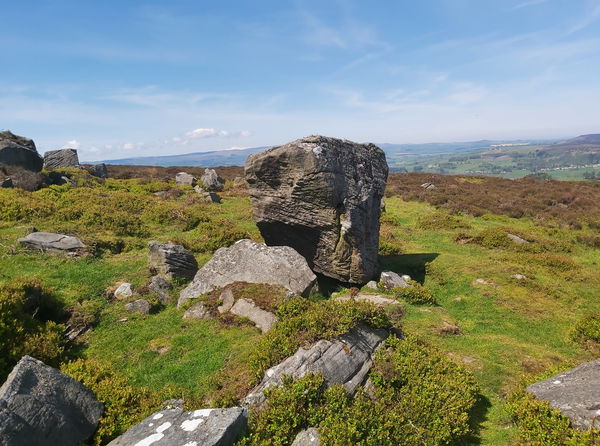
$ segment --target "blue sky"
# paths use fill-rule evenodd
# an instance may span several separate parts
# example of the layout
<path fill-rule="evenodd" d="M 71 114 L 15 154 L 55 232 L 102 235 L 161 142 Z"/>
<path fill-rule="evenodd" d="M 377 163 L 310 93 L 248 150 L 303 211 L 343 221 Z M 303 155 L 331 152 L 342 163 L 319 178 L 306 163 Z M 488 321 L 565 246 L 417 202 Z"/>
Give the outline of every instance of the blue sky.
<path fill-rule="evenodd" d="M 33 138 L 41 151 L 67 146 L 78 147 L 82 159 L 89 160 L 176 153 L 276 144 L 316 133 L 362 141 L 405 143 L 461 140 L 565 137 L 600 131 L 600 0 L 522 0 L 236 1 L 100 1 L 89 0 L 5 1 L 0 9 L 0 50 L 3 62 L 0 72 L 0 127 Z"/>

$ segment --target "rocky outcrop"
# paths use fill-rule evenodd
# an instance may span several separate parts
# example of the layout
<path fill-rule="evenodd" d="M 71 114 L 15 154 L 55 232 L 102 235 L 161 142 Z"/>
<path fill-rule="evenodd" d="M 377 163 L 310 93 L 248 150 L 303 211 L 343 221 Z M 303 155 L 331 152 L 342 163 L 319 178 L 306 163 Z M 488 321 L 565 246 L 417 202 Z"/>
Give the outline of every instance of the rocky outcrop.
<path fill-rule="evenodd" d="M 22 238 L 18 238 L 18 242 L 30 249 L 43 251 L 60 252 L 73 252 L 83 249 L 85 246 L 78 238 L 71 236 L 60 234 L 41 232 L 34 232 Z"/>
<path fill-rule="evenodd" d="M 4 131 L 0 133 L 0 164 L 4 164 L 12 166 L 18 166 L 30 171 L 39 172 L 42 168 L 43 164 L 43 160 L 38 153 L 34 142 L 30 139 L 15 135 L 8 131 Z"/>
<path fill-rule="evenodd" d="M 247 318 L 251 321 L 264 333 L 268 331 L 273 327 L 277 320 L 274 314 L 268 311 L 262 309 L 255 304 L 251 299 L 242 298 L 237 300 L 229 310 L 232 313 L 238 316 Z"/>
<path fill-rule="evenodd" d="M 390 271 L 384 271 L 381 273 L 380 280 L 383 284 L 383 288 L 387 290 L 391 290 L 397 287 L 409 287 L 411 278 L 407 275 L 400 275 L 394 272 Z"/>
<path fill-rule="evenodd" d="M 176 174 L 175 180 L 177 185 L 182 186 L 190 186 L 194 187 L 197 183 L 197 179 L 192 175 L 188 173 L 184 172 L 180 172 Z"/>
<path fill-rule="evenodd" d="M 95 431 L 103 411 L 102 405 L 97 401 L 92 392 L 77 381 L 59 371 L 29 356 L 24 356 L 13 369 L 5 383 L 0 389 L 0 445 L 5 446 L 43 446 L 47 445 L 76 446 L 87 440 Z"/>
<path fill-rule="evenodd" d="M 592 426 L 598 428 L 597 418 L 600 407 L 600 359 L 586 363 L 567 371 L 553 376 L 547 379 L 533 384 L 527 387 L 527 391 L 539 399 L 547 401 L 553 407 L 570 419 L 574 427 L 584 430 L 589 430 Z"/>
<path fill-rule="evenodd" d="M 160 276 L 153 276 L 149 285 L 148 284 L 148 289 L 158 297 L 159 301 L 162 305 L 167 305 L 170 300 L 170 293 L 173 287 L 171 283 L 164 278 Z"/>
<path fill-rule="evenodd" d="M 125 305 L 126 310 L 130 313 L 136 313 L 146 315 L 150 314 L 151 306 L 147 300 L 143 299 L 138 299 Z"/>
<path fill-rule="evenodd" d="M 295 438 L 291 446 L 321 446 L 320 435 L 316 428 L 309 428 L 299 432 Z"/>
<path fill-rule="evenodd" d="M 170 280 L 173 278 L 179 278 L 192 279 L 198 270 L 198 264 L 193 254 L 180 245 L 176 245 L 171 243 L 161 243 L 154 241 L 148 243 L 149 248 L 148 259 L 150 270 L 154 273 Z"/>
<path fill-rule="evenodd" d="M 92 176 L 94 176 L 100 178 L 108 178 L 108 170 L 106 164 L 102 163 L 94 165 L 90 166 L 89 166 L 88 170 Z"/>
<path fill-rule="evenodd" d="M 212 258 L 199 270 L 191 284 L 181 292 L 178 302 L 178 308 L 182 306 L 187 300 L 196 298 L 217 288 L 222 288 L 234 282 L 263 283 L 282 286 L 294 294 L 308 296 L 316 285 L 316 277 L 309 267 L 305 259 L 292 248 L 285 246 L 270 247 L 244 238 L 228 248 L 221 248 L 215 252 Z"/>
<path fill-rule="evenodd" d="M 384 152 L 373 144 L 359 144 L 349 141 L 319 136 L 310 136 L 279 147 L 275 147 L 249 156 L 246 162 L 245 171 L 253 206 L 254 217 L 267 246 L 282 245 L 292 247 L 305 257 L 314 271 L 344 282 L 365 283 L 376 276 L 379 271 L 377 256 L 379 236 L 380 201 L 383 196 L 388 170 Z"/>
<path fill-rule="evenodd" d="M 77 150 L 70 148 L 63 149 L 50 151 L 45 152 L 43 160 L 44 160 L 43 168 L 50 170 L 54 169 L 71 168 L 79 168 L 80 166 L 78 157 Z"/>
<path fill-rule="evenodd" d="M 195 302 L 190 308 L 186 310 L 183 316 L 183 320 L 193 320 L 208 319 L 211 317 L 210 312 L 206 306 L 201 302 Z"/>
<path fill-rule="evenodd" d="M 308 349 L 300 347 L 296 353 L 277 365 L 267 370 L 261 383 L 250 392 L 243 402 L 247 406 L 261 404 L 265 401 L 264 390 L 282 384 L 284 376 L 290 376 L 295 379 L 299 379 L 309 373 L 321 373 L 328 385 L 339 384 L 343 385 L 352 396 L 358 387 L 363 384 L 372 365 L 371 355 L 388 334 L 386 330 L 360 326 L 334 340 L 321 340 Z"/>
<path fill-rule="evenodd" d="M 210 192 L 216 192 L 223 191 L 225 181 L 218 175 L 214 169 L 205 169 L 205 173 L 201 176 L 201 180 L 204 188 L 205 189 Z"/>
<path fill-rule="evenodd" d="M 181 408 L 165 409 L 150 416 L 137 425 L 131 428 L 118 438 L 110 442 L 108 446 L 172 446 L 176 445 L 185 446 L 229 446 L 234 444 L 245 432 L 247 428 L 247 411 L 240 407 L 225 409 L 205 409 L 183 412 Z"/>

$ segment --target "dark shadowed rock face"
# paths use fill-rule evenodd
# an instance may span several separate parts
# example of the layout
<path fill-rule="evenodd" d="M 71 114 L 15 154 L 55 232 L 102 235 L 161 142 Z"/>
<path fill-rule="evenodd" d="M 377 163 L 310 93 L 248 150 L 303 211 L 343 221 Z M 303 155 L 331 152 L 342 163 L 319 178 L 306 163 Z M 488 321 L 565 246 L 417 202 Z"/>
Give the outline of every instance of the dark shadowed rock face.
<path fill-rule="evenodd" d="M 205 189 L 212 192 L 217 191 L 223 191 L 225 181 L 219 176 L 214 169 L 205 169 L 205 171 L 201 178 L 202 183 Z"/>
<path fill-rule="evenodd" d="M 49 170 L 53 169 L 72 168 L 77 168 L 80 166 L 78 157 L 77 150 L 69 148 L 64 149 L 56 150 L 45 152 L 44 157 L 44 168 Z"/>
<path fill-rule="evenodd" d="M 239 407 L 224 409 L 205 409 L 183 412 L 181 408 L 165 409 L 150 416 L 137 425 L 131 428 L 121 436 L 109 443 L 109 446 L 211 446 L 229 446 L 234 444 L 245 432 L 247 428 L 247 413 L 243 408 Z"/>
<path fill-rule="evenodd" d="M 171 243 L 160 243 L 152 240 L 149 245 L 148 259 L 151 270 L 157 274 L 167 279 L 180 278 L 192 279 L 198 270 L 198 264 L 193 254 L 180 245 L 176 245 Z"/>
<path fill-rule="evenodd" d="M 565 372 L 557 374 L 550 378 L 533 384 L 527 387 L 527 391 L 542 400 L 548 401 L 550 405 L 559 411 L 570 419 L 574 427 L 584 430 L 589 430 L 600 413 L 600 359 L 581 365 Z M 594 427 L 598 428 L 598 422 L 596 421 Z"/>
<path fill-rule="evenodd" d="M 15 367 L 0 390 L 0 444 L 4 446 L 37 446 L 48 445 L 75 446 L 81 444 L 91 436 L 96 429 L 100 417 L 103 411 L 102 405 L 97 401 L 92 392 L 77 381 L 31 357 L 25 355 Z"/>
<path fill-rule="evenodd" d="M 38 153 L 34 142 L 30 139 L 15 135 L 8 131 L 0 132 L 0 163 L 14 166 L 18 166 L 28 170 L 38 172 L 42 169 L 43 161 L 41 157 Z"/>
<path fill-rule="evenodd" d="M 320 136 L 310 136 L 248 157 L 245 170 L 254 212 L 254 217 L 267 245 L 283 245 L 292 247 L 305 257 L 314 271 L 344 282 L 365 283 L 377 276 L 379 270 L 377 259 L 379 228 L 380 204 L 384 191 L 388 170 L 384 152 L 373 144 L 359 144 L 348 141 Z"/>

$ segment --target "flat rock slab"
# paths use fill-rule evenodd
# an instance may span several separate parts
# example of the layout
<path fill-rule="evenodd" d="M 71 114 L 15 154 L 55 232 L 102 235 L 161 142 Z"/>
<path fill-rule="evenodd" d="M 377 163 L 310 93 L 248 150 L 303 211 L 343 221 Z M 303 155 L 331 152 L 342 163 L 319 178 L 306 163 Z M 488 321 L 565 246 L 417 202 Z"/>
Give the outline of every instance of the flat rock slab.
<path fill-rule="evenodd" d="M 339 301 L 352 301 L 350 300 L 369 302 L 379 306 L 392 305 L 398 305 L 401 303 L 397 300 L 388 298 L 377 294 L 372 294 L 360 293 L 353 297 L 346 295 L 335 297 L 334 300 Z"/>
<path fill-rule="evenodd" d="M 282 286 L 295 294 L 307 297 L 316 286 L 316 276 L 310 269 L 305 259 L 292 248 L 285 246 L 277 246 L 271 247 L 245 239 L 237 242 L 228 248 L 221 248 L 216 251 L 211 259 L 199 270 L 191 284 L 181 292 L 178 302 L 178 308 L 182 306 L 187 300 L 196 298 L 217 288 L 223 288 L 228 285 L 235 282 L 262 283 Z"/>
<path fill-rule="evenodd" d="M 382 329 L 375 329 L 365 326 L 360 326 L 334 340 L 321 340 L 308 349 L 300 347 L 295 354 L 289 357 L 279 364 L 267 370 L 261 383 L 251 391 L 244 400 L 244 406 L 260 405 L 265 401 L 264 390 L 282 384 L 284 376 L 290 376 L 295 379 L 299 379 L 309 373 L 321 373 L 328 385 L 339 384 L 343 385 L 349 393 L 353 395 L 358 387 L 364 382 L 372 365 L 371 356 L 375 350 L 388 335 L 387 331 Z"/>
<path fill-rule="evenodd" d="M 594 419 L 600 415 L 600 359 L 581 365 L 565 372 L 557 374 L 550 378 L 533 384 L 527 387 L 527 391 L 539 399 L 547 401 L 554 408 L 570 419 L 574 427 L 584 430 L 590 429 Z M 594 426 L 599 429 L 600 425 L 597 421 Z"/>
<path fill-rule="evenodd" d="M 166 409 L 155 413 L 127 431 L 121 436 L 109 443 L 110 446 L 230 446 L 245 433 L 247 426 L 247 411 L 240 407 L 224 409 L 204 409 L 186 412 L 180 408 Z"/>
<path fill-rule="evenodd" d="M 68 251 L 76 251 L 85 247 L 81 240 L 75 237 L 61 234 L 42 232 L 34 232 L 22 238 L 18 238 L 18 242 L 30 249 L 45 251 L 63 252 Z"/>
<path fill-rule="evenodd" d="M 276 316 L 271 312 L 264 310 L 259 307 L 250 299 L 241 298 L 236 301 L 229 311 L 234 314 L 241 317 L 245 317 L 254 323 L 264 334 L 271 329 L 277 321 Z"/>
<path fill-rule="evenodd" d="M 91 391 L 74 379 L 57 370 L 29 356 L 24 356 L 13 369 L 5 383 L 0 389 L 0 445 L 5 446 L 38 446 L 46 445 L 77 446 L 87 440 L 96 430 L 103 408 Z"/>

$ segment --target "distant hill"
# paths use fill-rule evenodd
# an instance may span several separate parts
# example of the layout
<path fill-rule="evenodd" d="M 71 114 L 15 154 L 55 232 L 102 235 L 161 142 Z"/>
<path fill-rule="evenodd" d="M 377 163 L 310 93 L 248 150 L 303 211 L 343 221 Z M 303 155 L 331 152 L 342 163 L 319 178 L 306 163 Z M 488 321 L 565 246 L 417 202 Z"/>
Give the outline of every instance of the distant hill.
<path fill-rule="evenodd" d="M 556 143 L 556 145 L 600 145 L 600 134 L 590 134 L 586 135 L 582 135 L 568 140 L 563 142 Z"/>

